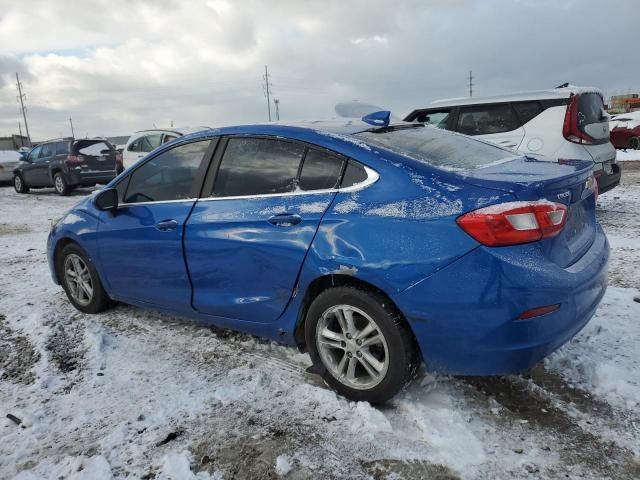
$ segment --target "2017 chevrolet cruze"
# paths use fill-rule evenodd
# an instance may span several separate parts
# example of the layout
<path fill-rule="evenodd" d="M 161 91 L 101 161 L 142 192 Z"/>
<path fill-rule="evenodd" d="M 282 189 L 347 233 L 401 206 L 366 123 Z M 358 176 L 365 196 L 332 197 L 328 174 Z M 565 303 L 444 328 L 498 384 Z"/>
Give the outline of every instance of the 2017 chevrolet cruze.
<path fill-rule="evenodd" d="M 316 371 L 337 391 L 352 399 L 380 403 L 392 397 L 410 380 L 421 359 L 433 371 L 473 375 L 505 374 L 525 369 L 572 338 L 592 316 L 605 291 L 609 243 L 595 217 L 595 183 L 589 161 L 543 162 L 471 138 L 420 124 L 390 123 L 388 115 L 380 112 L 348 123 L 269 124 L 211 129 L 180 138 L 152 152 L 95 195 L 80 202 L 53 227 L 48 240 L 48 257 L 54 280 L 62 285 L 74 307 L 91 314 L 105 310 L 113 300 L 152 308 L 297 345 L 309 351 Z"/>

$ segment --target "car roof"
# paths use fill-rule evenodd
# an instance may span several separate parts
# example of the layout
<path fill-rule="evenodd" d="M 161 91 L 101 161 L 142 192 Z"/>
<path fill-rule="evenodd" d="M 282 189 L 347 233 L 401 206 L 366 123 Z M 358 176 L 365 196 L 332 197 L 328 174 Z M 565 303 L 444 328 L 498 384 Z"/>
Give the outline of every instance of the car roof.
<path fill-rule="evenodd" d="M 509 94 L 480 97 L 462 97 L 458 98 L 442 99 L 434 101 L 426 108 L 450 106 L 469 105 L 488 103 L 493 103 L 519 101 L 546 100 L 569 98 L 572 94 L 591 93 L 603 94 L 599 89 L 591 87 L 582 87 L 567 85 L 569 86 L 550 89 L 517 92 Z"/>

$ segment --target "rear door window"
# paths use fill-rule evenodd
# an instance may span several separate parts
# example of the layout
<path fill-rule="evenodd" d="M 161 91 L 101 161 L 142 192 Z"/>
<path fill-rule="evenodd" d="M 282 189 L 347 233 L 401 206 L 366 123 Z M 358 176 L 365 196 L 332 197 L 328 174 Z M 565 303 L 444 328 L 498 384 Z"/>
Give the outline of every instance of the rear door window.
<path fill-rule="evenodd" d="M 448 125 L 449 120 L 451 113 L 451 109 L 442 109 L 444 110 L 431 111 L 419 114 L 416 118 L 417 122 L 423 123 L 427 125 L 432 125 L 436 127 L 446 129 Z"/>
<path fill-rule="evenodd" d="M 300 176 L 298 185 L 301 190 L 309 191 L 312 190 L 331 189 L 337 187 L 342 171 L 343 163 L 343 159 L 325 152 L 313 149 L 309 149 L 305 156 Z"/>
<path fill-rule="evenodd" d="M 185 199 L 193 197 L 193 189 L 199 167 L 205 157 L 210 141 L 206 140 L 179 146 L 165 152 L 151 159 L 135 170 L 130 176 L 126 193 L 124 197 L 124 203 L 132 203 L 166 201 Z"/>
<path fill-rule="evenodd" d="M 213 195 L 217 197 L 241 196 L 286 193 L 294 190 L 298 171 L 305 147 L 301 145 L 276 139 L 262 138 L 229 138 L 217 173 L 213 190 Z"/>
<path fill-rule="evenodd" d="M 502 104 L 498 105 L 483 105 L 461 108 L 458 120 L 457 131 L 467 135 L 483 135 L 507 132 L 519 128 L 519 123 L 515 116 L 510 104 Z"/>
<path fill-rule="evenodd" d="M 47 158 L 51 157 L 55 155 L 56 148 L 56 144 L 54 143 L 47 143 L 49 144 L 44 144 L 42 150 L 41 158 Z"/>

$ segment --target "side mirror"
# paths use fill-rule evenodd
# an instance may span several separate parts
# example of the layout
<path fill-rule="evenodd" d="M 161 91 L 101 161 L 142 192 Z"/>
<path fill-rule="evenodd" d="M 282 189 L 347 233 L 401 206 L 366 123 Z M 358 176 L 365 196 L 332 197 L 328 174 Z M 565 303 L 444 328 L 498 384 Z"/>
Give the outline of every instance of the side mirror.
<path fill-rule="evenodd" d="M 118 191 L 114 188 L 109 188 L 98 193 L 95 198 L 94 202 L 97 209 L 103 211 L 108 211 L 113 213 L 117 210 L 118 206 Z"/>

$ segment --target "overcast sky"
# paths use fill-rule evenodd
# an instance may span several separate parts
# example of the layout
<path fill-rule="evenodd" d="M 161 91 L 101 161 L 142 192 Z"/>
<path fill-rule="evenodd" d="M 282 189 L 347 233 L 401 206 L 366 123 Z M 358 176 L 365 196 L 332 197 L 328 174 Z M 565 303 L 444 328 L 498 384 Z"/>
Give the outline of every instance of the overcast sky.
<path fill-rule="evenodd" d="M 607 94 L 640 90 L 640 64 L 638 53 L 640 34 L 640 6 L 637 1 L 533 0 L 492 1 L 488 0 L 406 1 L 344 0 L 340 1 L 252 0 L 97 0 L 0 0 L 0 136 L 18 132 L 15 71 L 20 73 L 27 96 L 28 118 L 32 138 L 38 140 L 70 134 L 68 118 L 72 116 L 77 135 L 126 135 L 136 130 L 170 125 L 216 125 L 267 120 L 262 84 L 265 64 L 269 66 L 274 97 L 279 99 L 282 120 L 331 118 L 335 102 L 356 99 L 387 107 L 400 115 L 439 98 L 468 95 L 467 71 L 474 70 L 474 95 L 488 95 L 517 90 L 549 88 L 567 81 L 577 85 L 598 86 Z"/>

